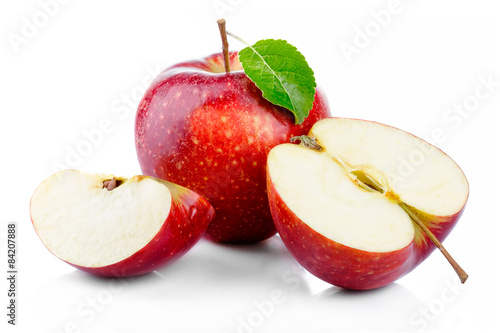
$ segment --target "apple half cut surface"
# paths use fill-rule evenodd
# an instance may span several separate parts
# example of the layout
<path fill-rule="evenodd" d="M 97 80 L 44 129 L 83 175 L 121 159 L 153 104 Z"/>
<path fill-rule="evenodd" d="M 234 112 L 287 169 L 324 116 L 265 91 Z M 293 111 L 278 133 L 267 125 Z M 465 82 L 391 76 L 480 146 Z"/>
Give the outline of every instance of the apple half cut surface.
<path fill-rule="evenodd" d="M 213 207 L 203 198 L 194 192 L 178 185 L 149 176 L 135 176 L 129 179 L 106 174 L 94 174 L 71 170 L 66 170 L 55 174 L 44 181 L 35 191 L 30 201 L 30 212 L 33 225 L 41 241 L 54 255 L 73 266 L 87 272 L 102 276 L 121 277 L 138 275 L 150 272 L 179 257 L 191 248 L 204 234 L 214 215 Z"/>
<path fill-rule="evenodd" d="M 314 275 L 336 286 L 352 289 L 372 289 L 386 285 L 408 273 L 426 258 L 437 246 L 445 255 L 464 283 L 467 275 L 441 245 L 460 217 L 467 201 L 469 189 L 465 175 L 455 162 L 439 149 L 404 131 L 382 124 L 364 120 L 340 118 L 329 118 L 318 121 L 307 136 L 300 137 L 301 144 L 282 144 L 273 148 L 268 155 L 267 170 L 267 187 L 272 216 L 281 238 L 288 249 L 301 265 Z"/>

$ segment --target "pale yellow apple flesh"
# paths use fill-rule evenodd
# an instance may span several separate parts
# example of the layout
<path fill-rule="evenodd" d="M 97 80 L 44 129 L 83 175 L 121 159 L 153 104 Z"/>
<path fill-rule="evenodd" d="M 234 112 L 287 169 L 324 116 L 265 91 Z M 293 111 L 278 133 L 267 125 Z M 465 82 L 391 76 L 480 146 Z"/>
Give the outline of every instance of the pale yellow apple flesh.
<path fill-rule="evenodd" d="M 272 150 L 268 158 L 268 167 L 273 183 L 281 197 L 291 210 L 307 225 L 327 238 L 350 247 L 372 252 L 384 252 L 393 251 L 407 246 L 414 239 L 414 228 L 411 220 L 408 216 L 398 205 L 375 191 L 366 191 L 357 186 L 344 168 L 327 154 L 321 153 L 299 145 L 285 144 Z"/>
<path fill-rule="evenodd" d="M 119 262 L 129 257 L 147 245 L 156 235 L 169 215 L 172 197 L 167 186 L 149 177 L 137 176 L 129 179 L 119 178 L 117 187 L 112 190 L 103 187 L 103 183 L 114 176 L 103 174 L 91 174 L 70 170 L 55 174 L 42 183 L 35 192 L 31 201 L 31 215 L 35 230 L 46 247 L 55 255 L 63 260 L 76 265 L 87 267 L 101 267 Z"/>
<path fill-rule="evenodd" d="M 453 160 L 440 150 L 424 141 L 404 131 L 385 125 L 373 122 L 341 118 L 331 118 L 317 123 L 310 131 L 322 147 L 334 157 L 341 161 L 352 171 L 357 170 L 370 176 L 380 183 L 384 192 L 391 192 L 397 194 L 401 201 L 419 210 L 435 216 L 446 216 L 454 214 L 462 209 L 467 199 L 468 193 L 468 183 L 462 171 Z"/>

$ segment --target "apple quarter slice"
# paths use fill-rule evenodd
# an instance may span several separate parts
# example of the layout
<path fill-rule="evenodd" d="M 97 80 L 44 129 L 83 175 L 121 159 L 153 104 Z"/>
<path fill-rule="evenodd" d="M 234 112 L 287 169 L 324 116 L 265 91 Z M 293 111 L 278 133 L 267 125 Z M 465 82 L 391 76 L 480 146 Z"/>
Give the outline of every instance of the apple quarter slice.
<path fill-rule="evenodd" d="M 467 276 L 440 244 L 458 221 L 468 197 L 468 183 L 463 173 L 456 163 L 440 150 L 415 136 L 390 126 L 363 120 L 340 118 L 329 118 L 318 121 L 312 128 L 308 137 L 301 137 L 302 145 L 284 144 L 275 147 L 269 152 L 267 167 L 268 193 L 273 219 L 283 242 L 298 261 L 313 274 L 337 286 L 354 289 L 371 289 L 385 285 L 408 273 L 428 256 L 436 247 L 433 242 L 440 246 L 464 282 Z"/>
<path fill-rule="evenodd" d="M 94 174 L 71 170 L 66 170 L 49 177 L 37 188 L 31 199 L 30 210 L 32 223 L 41 241 L 55 256 L 80 269 L 97 275 L 108 276 L 132 276 L 150 272 L 179 257 L 187 251 L 202 237 L 214 214 L 213 208 L 207 201 L 194 192 L 166 181 L 146 176 L 135 176 L 129 179 L 106 174 Z"/>

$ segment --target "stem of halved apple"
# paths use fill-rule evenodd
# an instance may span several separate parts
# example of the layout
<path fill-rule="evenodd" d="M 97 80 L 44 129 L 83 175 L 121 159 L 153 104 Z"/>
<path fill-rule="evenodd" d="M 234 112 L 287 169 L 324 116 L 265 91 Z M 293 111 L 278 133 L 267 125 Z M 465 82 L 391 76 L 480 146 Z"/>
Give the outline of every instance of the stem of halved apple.
<path fill-rule="evenodd" d="M 217 22 L 219 29 L 222 41 L 222 48 L 224 59 L 224 64 L 225 72 L 228 73 L 230 72 L 229 55 L 228 45 L 226 29 L 225 27 L 226 23 L 225 19 L 218 19 Z"/>
<path fill-rule="evenodd" d="M 468 279 L 468 275 L 446 250 L 442 244 L 413 211 L 410 206 L 400 200 L 399 196 L 391 191 L 385 190 L 382 185 L 377 182 L 373 177 L 361 170 L 354 170 L 350 172 L 356 177 L 355 182 L 362 188 L 369 191 L 376 191 L 384 195 L 394 202 L 395 202 L 406 212 L 413 222 L 419 226 L 422 230 L 432 241 L 445 257 L 454 269 L 460 279 L 462 284 Z"/>
<path fill-rule="evenodd" d="M 456 272 L 460 279 L 462 284 L 468 279 L 468 275 L 461 267 L 453 258 L 444 247 L 441 243 L 434 235 L 425 225 L 411 209 L 408 205 L 403 202 L 398 202 L 399 205 L 410 217 L 424 232 L 432 241 L 436 246 L 443 254 L 449 262 Z"/>
<path fill-rule="evenodd" d="M 410 206 L 400 200 L 399 196 L 391 191 L 385 190 L 382 185 L 377 182 L 373 177 L 361 170 L 354 170 L 349 172 L 354 175 L 356 184 L 362 188 L 369 191 L 376 191 L 384 195 L 394 202 L 395 202 L 406 212 L 413 222 L 419 226 L 422 230 L 432 241 L 445 257 L 454 269 L 463 284 L 468 279 L 468 275 L 446 250 L 442 244 L 413 211 Z"/>

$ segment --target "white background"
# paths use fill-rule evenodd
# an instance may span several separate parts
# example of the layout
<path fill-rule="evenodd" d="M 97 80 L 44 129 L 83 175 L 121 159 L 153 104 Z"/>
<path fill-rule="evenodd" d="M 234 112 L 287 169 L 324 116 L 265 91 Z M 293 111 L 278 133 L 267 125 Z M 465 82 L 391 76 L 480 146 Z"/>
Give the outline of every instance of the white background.
<path fill-rule="evenodd" d="M 388 331 L 489 332 L 499 329 L 498 281 L 499 247 L 497 243 L 499 194 L 499 136 L 494 134 L 499 124 L 500 82 L 500 6 L 494 1 L 311 1 L 228 0 L 182 1 L 69 1 L 44 8 L 43 3 L 59 3 L 47 0 L 2 1 L 0 7 L 0 122 L 2 174 L 0 215 L 2 239 L 0 265 L 6 273 L 6 223 L 18 222 L 18 327 L 7 326 L 7 279 L 0 283 L 1 331 L 18 332 L 108 332 L 363 332 Z M 229 30 L 251 43 L 264 38 L 284 38 L 299 48 L 313 69 L 318 83 L 328 97 L 333 115 L 374 120 L 396 126 L 432 142 L 432 133 L 439 129 L 447 137 L 436 144 L 461 166 L 470 182 L 470 197 L 464 215 L 444 244 L 471 276 L 465 286 L 459 286 L 455 273 L 438 251 L 410 274 L 385 288 L 367 292 L 350 292 L 333 287 L 307 274 L 295 263 L 277 237 L 252 247 L 221 246 L 202 241 L 184 257 L 160 271 L 139 278 L 116 280 L 96 278 L 77 271 L 51 255 L 38 239 L 29 221 L 29 198 L 36 187 L 62 165 L 83 170 L 129 175 L 140 174 L 134 146 L 134 116 L 139 97 L 156 72 L 178 62 L 203 57 L 221 50 L 216 18 L 226 17 Z M 95 142 L 79 160 L 68 152 L 84 145 L 85 133 L 98 130 L 107 121 L 101 140 Z M 453 106 L 471 103 L 466 114 L 453 113 Z M 382 26 L 378 21 L 389 9 L 394 11 Z M 356 54 L 346 55 L 347 44 L 356 47 Z M 230 39 L 230 49 L 240 49 L 244 46 Z M 475 89 L 490 93 L 479 101 Z M 497 82 L 488 90 L 481 80 Z"/>

